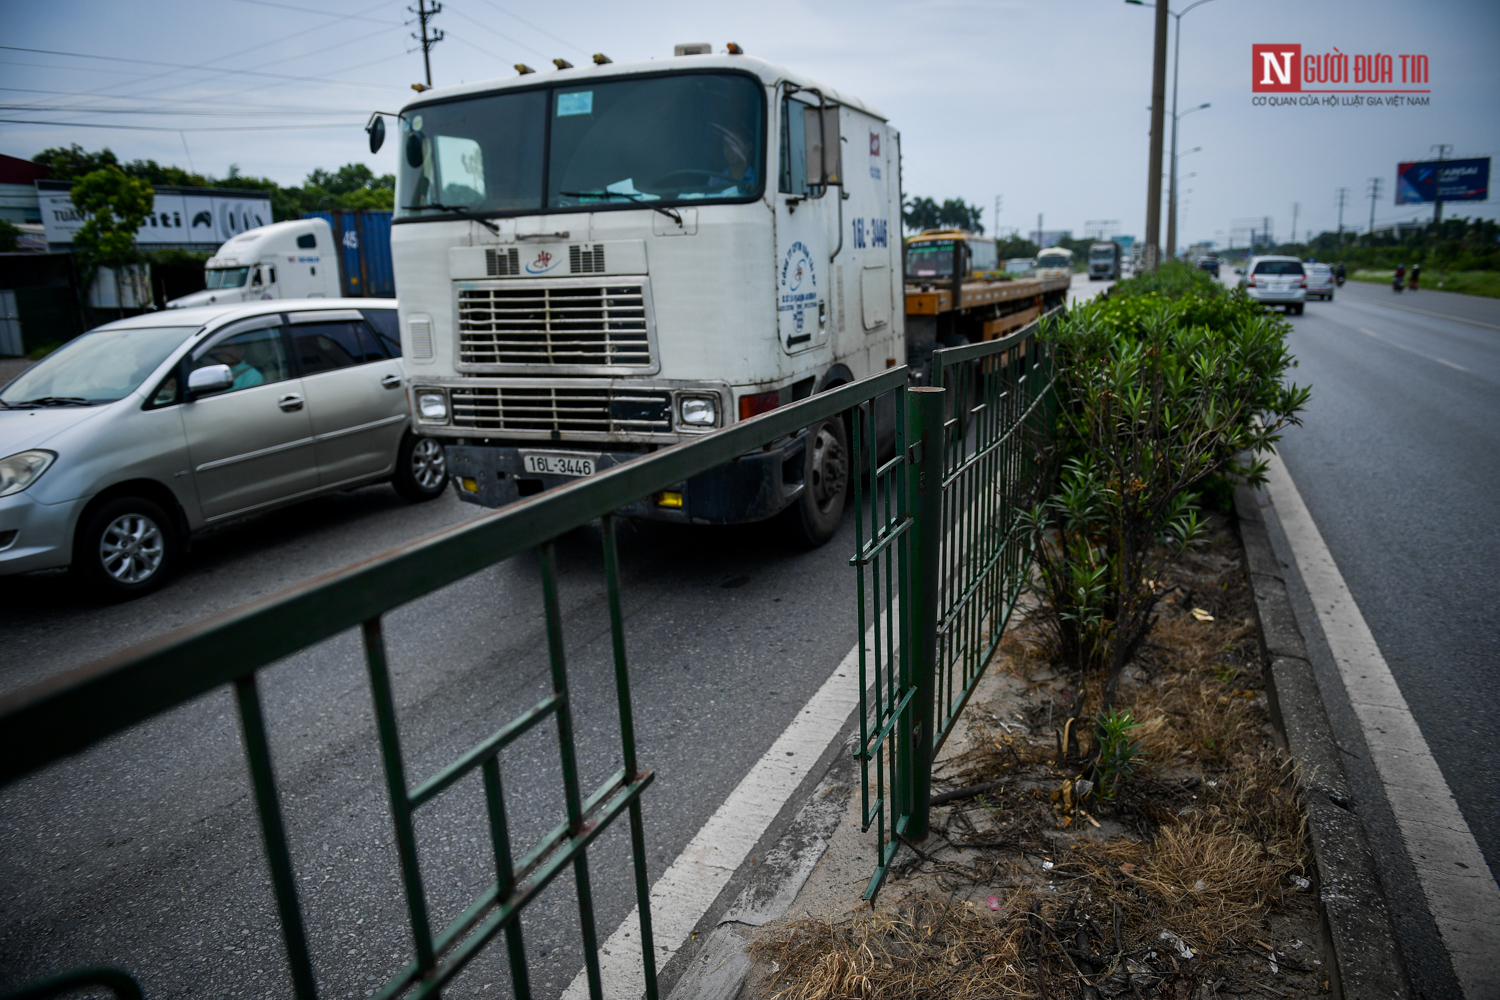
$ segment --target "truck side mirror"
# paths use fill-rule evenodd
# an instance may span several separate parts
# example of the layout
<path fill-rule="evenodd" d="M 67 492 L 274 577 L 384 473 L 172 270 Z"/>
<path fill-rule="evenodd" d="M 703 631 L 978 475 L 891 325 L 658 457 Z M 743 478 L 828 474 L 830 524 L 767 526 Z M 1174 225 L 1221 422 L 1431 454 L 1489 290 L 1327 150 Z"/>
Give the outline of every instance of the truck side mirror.
<path fill-rule="evenodd" d="M 407 136 L 405 147 L 405 157 L 408 164 L 411 168 L 416 169 L 421 167 L 424 159 L 423 142 L 422 132 L 414 131 Z"/>
<path fill-rule="evenodd" d="M 190 372 L 188 380 L 188 392 L 190 398 L 213 393 L 229 388 L 234 381 L 229 365 L 219 364 L 201 367 Z"/>
<path fill-rule="evenodd" d="M 839 126 L 839 108 L 835 106 L 821 107 L 808 107 L 804 109 L 804 122 L 806 149 L 806 169 L 807 183 L 811 186 L 823 187 L 842 184 L 841 155 L 841 144 Z"/>
<path fill-rule="evenodd" d="M 369 147 L 372 154 L 377 153 L 382 146 L 385 138 L 386 128 L 383 119 L 376 115 L 366 129 L 369 136 Z"/>

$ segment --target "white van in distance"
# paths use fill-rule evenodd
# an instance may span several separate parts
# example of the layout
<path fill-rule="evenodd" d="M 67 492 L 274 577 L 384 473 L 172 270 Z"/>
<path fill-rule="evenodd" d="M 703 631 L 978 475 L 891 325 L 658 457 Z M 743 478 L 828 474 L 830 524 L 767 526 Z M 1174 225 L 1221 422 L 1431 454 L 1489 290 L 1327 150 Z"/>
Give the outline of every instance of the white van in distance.
<path fill-rule="evenodd" d="M 313 218 L 282 222 L 251 229 L 227 241 L 206 264 L 207 288 L 167 302 L 168 309 L 282 298 L 341 298 L 336 250 L 330 225 L 323 219 Z"/>

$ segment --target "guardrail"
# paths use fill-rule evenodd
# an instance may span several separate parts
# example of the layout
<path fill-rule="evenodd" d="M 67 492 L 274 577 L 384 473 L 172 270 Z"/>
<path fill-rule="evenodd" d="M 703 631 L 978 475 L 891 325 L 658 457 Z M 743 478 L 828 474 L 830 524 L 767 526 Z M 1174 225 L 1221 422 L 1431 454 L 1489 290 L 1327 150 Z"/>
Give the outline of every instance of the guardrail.
<path fill-rule="evenodd" d="M 1051 399 L 1051 360 L 1032 325 L 1001 340 L 935 352 L 934 386 L 907 390 L 907 368 L 889 370 L 555 489 L 0 699 L 0 787 L 218 687 L 234 690 L 294 996 L 309 1000 L 318 993 L 256 677 L 261 668 L 351 628 L 360 630 L 404 892 L 414 957 L 391 975 L 376 998 L 434 996 L 498 935 L 504 934 L 515 996 L 532 996 L 519 915 L 556 876 L 572 865 L 590 996 L 602 996 L 587 855 L 589 845 L 620 816 L 628 816 L 647 998 L 657 997 L 640 797 L 653 778 L 637 761 L 615 539 L 615 510 L 831 418 L 847 421 L 853 447 L 858 635 L 874 639 L 860 644 L 862 824 L 876 827 L 877 861 L 865 897 L 877 894 L 900 842 L 925 837 L 932 755 L 947 736 L 996 646 L 1029 566 L 1016 518 L 1043 486 L 1029 435 L 1043 431 Z M 529 549 L 537 551 L 553 687 L 549 695 L 414 787 L 406 772 L 381 617 L 414 600 Z M 579 784 L 553 540 L 596 519 L 600 520 L 623 767 L 587 795 Z M 417 812 L 477 770 L 483 787 L 496 880 L 441 931 L 431 925 L 413 821 Z M 548 719 L 557 724 L 566 816 L 518 857 L 512 847 L 499 759 L 502 749 Z M 33 983 L 14 996 L 57 996 L 85 973 L 127 995 L 133 980 L 120 970 L 94 968 Z"/>
<path fill-rule="evenodd" d="M 432 997 L 494 937 L 504 932 L 516 996 L 532 995 L 518 916 L 559 872 L 573 866 L 590 994 L 602 996 L 586 849 L 615 819 L 628 814 L 648 997 L 656 994 L 640 795 L 653 778 L 636 760 L 625 637 L 620 605 L 614 510 L 778 440 L 893 395 L 900 425 L 908 372 L 898 367 L 527 499 L 475 522 L 455 527 L 31 687 L 0 698 L 0 786 L 225 684 L 234 689 L 294 995 L 311 1000 L 317 989 L 256 678 L 259 669 L 351 628 L 360 629 L 404 889 L 414 955 L 375 996 Z M 382 630 L 383 614 L 528 549 L 538 552 L 552 679 L 552 693 L 438 772 L 413 786 L 405 767 Z M 600 519 L 624 767 L 589 794 L 579 787 L 556 576 L 554 538 Z M 460 916 L 438 931 L 430 924 L 413 816 L 475 770 L 481 774 L 497 878 Z M 549 718 L 558 728 L 566 817 L 517 858 L 512 850 L 498 755 L 506 745 Z M 93 971 L 120 981 L 123 971 Z"/>

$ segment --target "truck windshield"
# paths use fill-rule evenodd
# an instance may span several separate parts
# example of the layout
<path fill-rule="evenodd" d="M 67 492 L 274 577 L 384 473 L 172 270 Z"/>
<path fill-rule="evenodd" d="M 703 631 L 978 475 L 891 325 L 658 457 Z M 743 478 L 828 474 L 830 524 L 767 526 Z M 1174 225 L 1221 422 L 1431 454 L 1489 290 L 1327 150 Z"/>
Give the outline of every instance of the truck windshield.
<path fill-rule="evenodd" d="M 91 405 L 116 401 L 131 393 L 181 344 L 200 327 L 105 328 L 92 331 L 66 344 L 30 368 L 4 389 L 0 401 L 9 406 Z"/>
<path fill-rule="evenodd" d="M 411 167 L 403 149 L 398 192 L 397 217 L 441 218 L 444 213 L 510 214 L 587 206 L 588 210 L 645 203 L 662 205 L 711 199 L 753 199 L 761 193 L 765 167 L 764 95 L 757 81 L 739 73 L 693 73 L 658 77 L 617 79 L 474 97 L 409 109 L 403 122 L 405 136 L 416 135 L 422 152 L 420 166 Z"/>
<path fill-rule="evenodd" d="M 1112 262 L 1115 254 L 1114 250 L 1105 248 L 1091 250 L 1090 257 L 1092 261 L 1105 262 Z"/>
<path fill-rule="evenodd" d="M 208 269 L 206 273 L 207 289 L 218 289 L 243 287 L 247 279 L 249 267 L 237 267 L 235 268 L 220 268 Z"/>
<path fill-rule="evenodd" d="M 954 251 L 952 242 L 946 243 L 926 243 L 909 245 L 907 252 L 907 275 L 914 278 L 939 278 L 952 276 Z"/>
<path fill-rule="evenodd" d="M 1059 255 L 1050 255 L 1041 257 L 1037 260 L 1037 267 L 1042 269 L 1051 268 L 1062 268 L 1069 269 L 1073 266 L 1071 260 L 1067 257 Z"/>

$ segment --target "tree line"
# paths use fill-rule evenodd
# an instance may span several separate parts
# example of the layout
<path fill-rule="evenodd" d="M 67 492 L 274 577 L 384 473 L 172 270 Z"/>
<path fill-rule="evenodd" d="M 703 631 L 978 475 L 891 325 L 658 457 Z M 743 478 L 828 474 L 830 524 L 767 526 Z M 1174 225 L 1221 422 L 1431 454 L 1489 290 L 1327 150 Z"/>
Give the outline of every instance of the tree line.
<path fill-rule="evenodd" d="M 152 186 L 215 187 L 268 192 L 271 197 L 273 222 L 301 218 L 305 212 L 324 210 L 392 210 L 394 202 L 395 175 L 377 175 L 365 164 L 350 163 L 331 171 L 320 168 L 312 170 L 300 186 L 282 186 L 272 179 L 241 173 L 237 165 L 231 165 L 226 176 L 219 178 L 146 159 L 123 162 L 107 147 L 97 151 L 87 151 L 76 143 L 67 148 L 60 147 L 45 149 L 33 157 L 33 161 L 50 167 L 52 179 L 75 183 L 96 171 L 113 169 L 126 177 Z"/>

